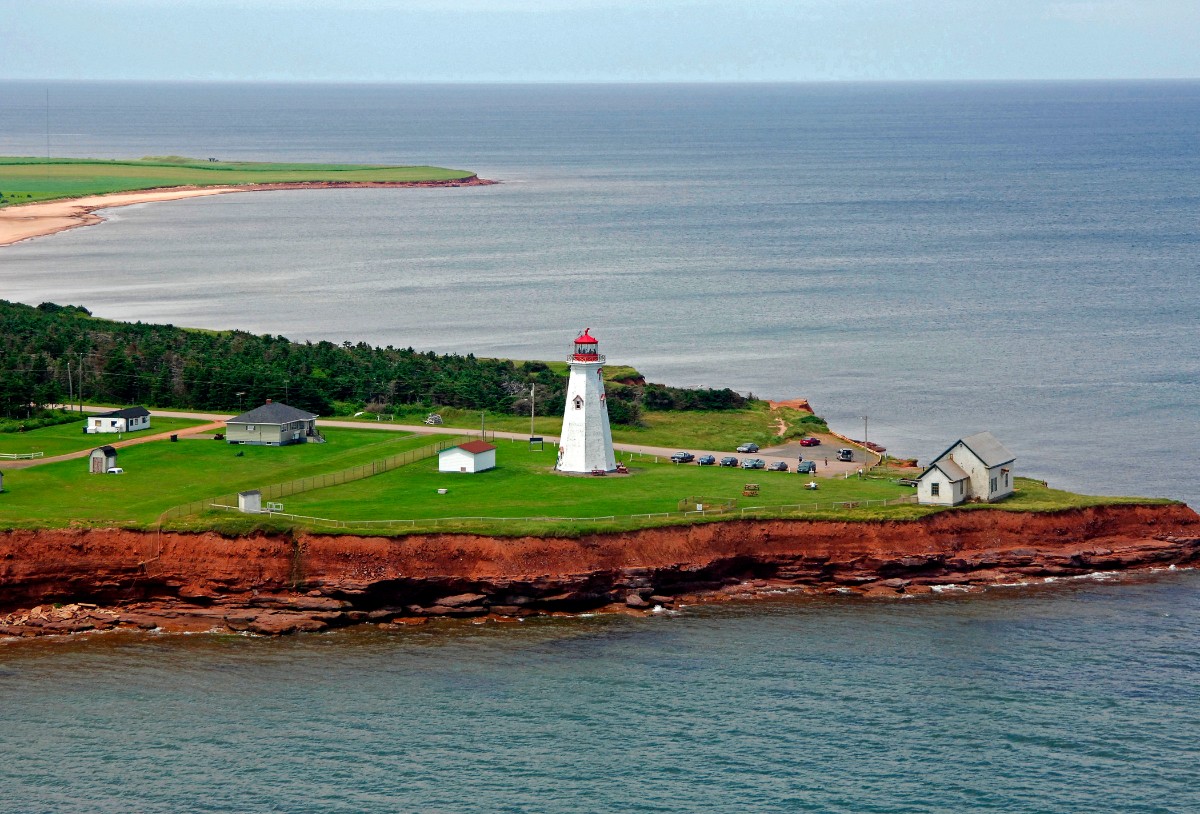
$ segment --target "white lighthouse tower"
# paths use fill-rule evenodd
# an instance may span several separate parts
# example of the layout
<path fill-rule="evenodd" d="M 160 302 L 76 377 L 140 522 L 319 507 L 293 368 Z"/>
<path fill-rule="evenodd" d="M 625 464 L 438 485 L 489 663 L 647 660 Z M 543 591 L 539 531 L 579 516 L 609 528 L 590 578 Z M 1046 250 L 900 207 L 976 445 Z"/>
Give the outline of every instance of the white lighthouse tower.
<path fill-rule="evenodd" d="M 610 472 L 616 469 L 604 387 L 603 372 L 605 357 L 599 354 L 597 341 L 586 329 L 574 342 L 573 352 L 567 357 L 570 368 L 563 422 L 556 468 L 560 471 L 575 473 L 590 473 L 596 470 Z"/>

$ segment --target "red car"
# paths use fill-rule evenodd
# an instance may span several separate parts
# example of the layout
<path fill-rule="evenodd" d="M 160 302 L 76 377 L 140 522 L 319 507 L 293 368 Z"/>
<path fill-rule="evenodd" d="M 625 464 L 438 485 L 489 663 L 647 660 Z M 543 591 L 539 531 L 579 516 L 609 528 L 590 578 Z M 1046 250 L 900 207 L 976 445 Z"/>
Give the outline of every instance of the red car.
<path fill-rule="evenodd" d="M 811 447 L 821 445 L 819 439 L 812 437 L 800 439 L 800 445 L 806 447 Z"/>

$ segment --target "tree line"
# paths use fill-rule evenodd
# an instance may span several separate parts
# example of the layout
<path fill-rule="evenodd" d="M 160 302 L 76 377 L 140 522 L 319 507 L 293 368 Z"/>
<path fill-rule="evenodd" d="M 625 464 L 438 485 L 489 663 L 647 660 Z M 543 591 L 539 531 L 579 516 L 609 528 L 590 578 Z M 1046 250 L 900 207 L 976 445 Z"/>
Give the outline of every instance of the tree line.
<path fill-rule="evenodd" d="M 117 322 L 95 318 L 85 307 L 44 303 L 36 307 L 0 300 L 0 416 L 21 418 L 47 406 L 73 400 L 240 412 L 271 398 L 326 417 L 348 409 L 390 410 L 422 404 L 528 415 L 531 386 L 537 415 L 562 414 L 567 377 L 542 362 L 489 359 L 347 342 L 293 342 L 282 336 L 256 335 L 241 331 L 203 331 L 167 325 Z M 731 390 L 673 388 L 655 384 L 608 383 L 606 396 L 610 418 L 615 424 L 639 424 L 642 410 L 727 410 L 747 405 L 747 398 Z"/>

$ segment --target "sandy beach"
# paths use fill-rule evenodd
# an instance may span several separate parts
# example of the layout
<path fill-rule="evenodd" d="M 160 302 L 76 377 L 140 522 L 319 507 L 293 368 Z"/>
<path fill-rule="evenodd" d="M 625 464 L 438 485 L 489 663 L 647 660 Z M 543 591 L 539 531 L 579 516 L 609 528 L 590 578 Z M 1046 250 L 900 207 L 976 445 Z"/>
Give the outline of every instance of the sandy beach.
<path fill-rule="evenodd" d="M 143 203 L 167 201 L 237 192 L 296 189 L 358 188 L 379 187 L 453 187 L 491 185 L 497 182 L 473 177 L 450 181 L 394 182 L 309 182 L 200 187 L 177 187 L 117 193 L 26 204 L 0 208 L 0 247 L 38 237 L 54 234 L 68 229 L 100 223 L 105 219 L 97 214 L 97 210 Z"/>

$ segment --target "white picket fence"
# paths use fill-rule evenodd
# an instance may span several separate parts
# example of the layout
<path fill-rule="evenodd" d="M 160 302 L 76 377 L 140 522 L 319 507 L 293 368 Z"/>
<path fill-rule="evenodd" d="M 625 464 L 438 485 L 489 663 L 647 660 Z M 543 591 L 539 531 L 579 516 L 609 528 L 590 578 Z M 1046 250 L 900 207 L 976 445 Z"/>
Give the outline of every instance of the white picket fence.
<path fill-rule="evenodd" d="M 916 495 L 911 495 L 893 499 L 860 500 L 750 507 L 733 510 L 674 511 L 625 515 L 581 517 L 549 516 L 516 517 L 461 516 L 433 518 L 377 520 L 341 520 L 268 510 L 261 513 L 307 525 L 343 529 L 400 529 L 437 528 L 458 526 L 519 524 L 604 523 L 608 522 L 707 517 L 736 518 L 771 518 L 826 509 L 843 511 L 874 506 L 898 505 L 916 502 Z M 239 512 L 237 505 L 221 504 L 209 504 L 209 509 Z"/>
<path fill-rule="evenodd" d="M 30 453 L 0 453 L 0 459 L 11 460 L 26 460 L 44 457 L 44 452 L 32 452 Z"/>

